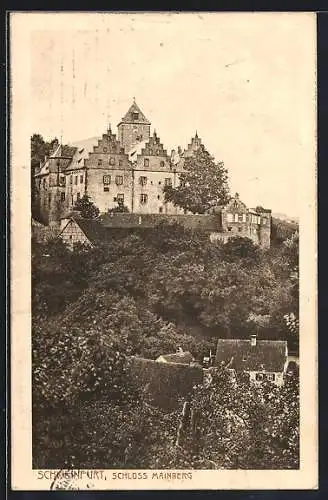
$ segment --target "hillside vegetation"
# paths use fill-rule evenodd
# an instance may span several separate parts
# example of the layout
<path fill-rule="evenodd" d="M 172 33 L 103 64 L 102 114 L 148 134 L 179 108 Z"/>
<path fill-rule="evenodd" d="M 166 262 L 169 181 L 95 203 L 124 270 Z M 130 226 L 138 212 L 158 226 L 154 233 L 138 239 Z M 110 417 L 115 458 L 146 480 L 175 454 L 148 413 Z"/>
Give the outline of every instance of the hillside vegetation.
<path fill-rule="evenodd" d="M 294 467 L 297 461 L 297 391 L 287 386 L 274 402 L 262 403 L 275 389 L 252 393 L 247 388 L 231 389 L 229 398 L 224 399 L 222 391 L 228 382 L 222 378 L 209 389 L 195 389 L 195 406 L 207 408 L 199 424 L 203 441 L 197 439 L 198 445 L 191 444 L 179 455 L 173 445 L 179 413 L 175 412 L 168 414 L 149 405 L 124 369 L 126 356 L 134 355 L 154 359 L 161 354 L 175 351 L 178 346 L 191 351 L 197 360 L 215 348 L 217 337 L 245 338 L 256 331 L 260 338 L 285 339 L 295 345 L 299 341 L 297 324 L 286 320 L 292 314 L 298 319 L 298 237 L 296 233 L 279 245 L 268 250 L 262 250 L 246 239 L 236 238 L 225 244 L 209 242 L 206 234 L 194 234 L 176 224 L 162 224 L 149 233 L 131 234 L 123 232 L 104 246 L 91 249 L 78 247 L 71 253 L 58 239 L 44 244 L 32 243 L 33 370 L 33 448 L 34 465 L 38 467 L 146 467 L 191 466 L 208 468 L 211 461 L 218 467 L 252 466 L 279 467 Z M 208 448 L 211 438 L 206 429 L 206 420 L 214 417 L 209 413 L 213 400 L 213 391 L 221 397 L 217 428 L 225 439 Z M 264 444 L 262 462 L 256 462 L 255 434 L 262 436 L 271 431 Z M 237 396 L 232 414 L 239 416 L 244 412 L 244 424 L 236 416 L 224 417 Z M 284 426 L 292 426 L 292 436 L 283 435 Z M 233 439 L 238 441 L 237 448 L 230 452 Z M 277 415 L 276 421 L 269 425 L 270 415 Z M 233 435 L 227 434 L 226 425 L 233 428 Z M 281 460 L 281 450 L 287 450 Z"/>

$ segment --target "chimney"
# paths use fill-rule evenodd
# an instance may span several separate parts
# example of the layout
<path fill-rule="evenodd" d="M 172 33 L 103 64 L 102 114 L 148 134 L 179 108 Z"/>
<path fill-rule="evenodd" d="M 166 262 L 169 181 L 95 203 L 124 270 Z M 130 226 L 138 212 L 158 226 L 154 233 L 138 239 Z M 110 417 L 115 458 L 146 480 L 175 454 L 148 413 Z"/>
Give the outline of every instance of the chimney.
<path fill-rule="evenodd" d="M 256 334 L 253 334 L 250 336 L 251 346 L 255 347 L 257 342 L 257 338 Z"/>

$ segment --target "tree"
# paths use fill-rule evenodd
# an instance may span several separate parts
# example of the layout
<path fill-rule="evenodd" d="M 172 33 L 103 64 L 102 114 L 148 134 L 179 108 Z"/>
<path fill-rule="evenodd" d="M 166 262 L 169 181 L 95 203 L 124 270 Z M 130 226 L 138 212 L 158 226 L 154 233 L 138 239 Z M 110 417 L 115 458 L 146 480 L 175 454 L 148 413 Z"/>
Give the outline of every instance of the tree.
<path fill-rule="evenodd" d="M 204 213 L 213 206 L 226 204 L 228 201 L 228 191 L 229 193 L 227 172 L 222 162 L 216 163 L 203 146 L 193 153 L 193 156 L 185 158 L 184 171 L 180 175 L 180 185 L 177 187 L 168 186 L 164 187 L 165 199 L 168 202 L 172 202 L 173 204 L 193 213 Z"/>
<path fill-rule="evenodd" d="M 82 218 L 90 219 L 97 218 L 99 215 L 99 210 L 93 202 L 91 202 L 90 197 L 86 194 L 84 194 L 80 199 L 76 201 L 74 208 L 74 210 L 75 210 L 79 211 Z"/>
<path fill-rule="evenodd" d="M 251 239 L 237 236 L 229 239 L 223 246 L 223 258 L 226 260 L 231 262 L 236 261 L 243 259 L 245 264 L 250 263 L 256 264 L 255 263 L 259 262 L 260 256 L 260 249 Z"/>
<path fill-rule="evenodd" d="M 128 208 L 121 199 L 117 201 L 117 206 L 114 207 L 109 209 L 108 212 L 109 214 L 114 213 L 129 213 L 129 209 Z"/>

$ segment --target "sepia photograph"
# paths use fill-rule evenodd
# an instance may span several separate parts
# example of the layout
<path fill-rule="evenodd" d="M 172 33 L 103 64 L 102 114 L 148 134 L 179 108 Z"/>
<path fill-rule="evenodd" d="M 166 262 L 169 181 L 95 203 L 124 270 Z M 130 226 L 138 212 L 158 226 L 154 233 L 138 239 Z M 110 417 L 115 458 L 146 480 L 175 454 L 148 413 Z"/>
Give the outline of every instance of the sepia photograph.
<path fill-rule="evenodd" d="M 223 487 L 292 487 L 295 479 L 309 488 L 316 488 L 316 245 L 315 66 L 315 18 L 312 14 L 287 13 L 14 13 L 11 17 L 12 172 L 13 295 L 13 431 L 13 471 L 17 485 L 23 483 L 18 434 L 33 489 L 219 488 L 220 472 Z M 254 471 L 262 481 L 251 480 Z M 276 477 L 279 472 L 297 475 Z"/>

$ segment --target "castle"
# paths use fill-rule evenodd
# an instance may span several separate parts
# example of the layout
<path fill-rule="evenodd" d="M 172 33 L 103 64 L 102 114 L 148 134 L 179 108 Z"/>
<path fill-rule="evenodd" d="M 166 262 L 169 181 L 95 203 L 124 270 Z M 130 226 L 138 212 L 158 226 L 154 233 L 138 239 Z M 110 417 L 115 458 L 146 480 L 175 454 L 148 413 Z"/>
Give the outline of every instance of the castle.
<path fill-rule="evenodd" d="M 60 145 L 43 163 L 35 175 L 35 196 L 37 208 L 41 221 L 50 226 L 59 226 L 62 219 L 73 210 L 75 203 L 86 193 L 99 209 L 101 214 L 106 214 L 108 210 L 124 203 L 130 214 L 118 214 L 117 223 L 125 216 L 133 219 L 133 214 L 157 216 L 162 220 L 165 215 L 168 219 L 191 220 L 187 224 L 192 226 L 192 221 L 196 216 L 185 214 L 183 210 L 165 201 L 163 188 L 169 185 L 175 187 L 179 186 L 179 175 L 183 170 L 184 160 L 199 148 L 204 147 L 197 133 L 183 152 L 181 148 L 168 154 L 155 131 L 151 134 L 151 124 L 134 100 L 128 111 L 117 126 L 117 135 L 113 133 L 110 127 L 102 137 L 88 140 L 66 146 Z M 249 209 L 236 195 L 225 207 L 219 207 L 210 215 L 203 215 L 201 219 L 206 227 L 206 218 L 215 215 L 216 231 L 212 231 L 212 236 L 225 240 L 233 235 L 247 236 L 260 245 L 266 247 L 270 246 L 271 220 L 271 211 L 263 208 Z"/>

